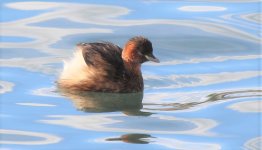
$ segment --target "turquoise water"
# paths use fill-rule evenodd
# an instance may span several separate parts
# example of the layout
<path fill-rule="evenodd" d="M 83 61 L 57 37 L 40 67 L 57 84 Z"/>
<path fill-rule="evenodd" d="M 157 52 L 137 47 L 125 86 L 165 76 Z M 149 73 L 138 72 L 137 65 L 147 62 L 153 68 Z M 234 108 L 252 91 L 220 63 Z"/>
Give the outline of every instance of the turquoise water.
<path fill-rule="evenodd" d="M 236 0 L 231 2 L 220 0 L 188 0 L 178 1 L 174 0 L 106 1 L 101 0 L 51 1 L 12 1 L 6 0 L 1 2 L 1 40 L 0 63 L 1 67 L 0 90 L 1 97 L 0 108 L 0 150 L 26 150 L 30 149 L 45 150 L 50 149 L 131 150 L 135 149 L 152 150 L 180 149 L 187 150 L 236 150 L 240 149 L 249 150 L 256 150 L 261 149 L 261 112 L 262 108 L 261 99 L 261 64 L 260 25 L 261 19 L 260 2 L 256 0 Z M 109 41 L 117 44 L 122 47 L 129 38 L 138 35 L 142 35 L 147 37 L 152 41 L 155 55 L 160 59 L 161 63 L 144 63 L 142 69 L 145 85 L 144 93 L 129 94 L 87 93 L 67 93 L 63 91 L 58 92 L 55 83 L 63 65 L 63 60 L 69 59 L 74 50 L 75 45 L 80 42 Z"/>

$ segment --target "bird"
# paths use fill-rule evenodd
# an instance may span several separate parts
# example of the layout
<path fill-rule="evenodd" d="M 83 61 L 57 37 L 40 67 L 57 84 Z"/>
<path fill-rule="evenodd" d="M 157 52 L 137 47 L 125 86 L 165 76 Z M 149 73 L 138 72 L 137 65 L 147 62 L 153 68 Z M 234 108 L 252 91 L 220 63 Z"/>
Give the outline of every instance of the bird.
<path fill-rule="evenodd" d="M 159 59 L 153 55 L 153 47 L 151 41 L 145 37 L 141 36 L 135 36 L 128 40 L 124 46 L 123 49 L 113 43 L 107 42 L 80 43 L 76 45 L 76 50 L 70 60 L 64 62 L 64 66 L 62 71 L 56 84 L 61 88 L 74 91 L 74 90 L 79 91 L 107 92 L 112 93 L 129 93 L 142 92 L 144 89 L 144 84 L 141 69 L 141 64 L 148 61 L 159 63 Z"/>

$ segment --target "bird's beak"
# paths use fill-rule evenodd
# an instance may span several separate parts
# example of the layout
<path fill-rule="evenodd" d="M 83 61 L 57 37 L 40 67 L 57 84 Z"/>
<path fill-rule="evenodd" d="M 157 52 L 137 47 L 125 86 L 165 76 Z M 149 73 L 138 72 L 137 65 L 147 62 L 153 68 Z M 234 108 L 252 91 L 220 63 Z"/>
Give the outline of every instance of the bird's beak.
<path fill-rule="evenodd" d="M 152 54 L 148 54 L 144 56 L 146 57 L 146 59 L 153 62 L 159 63 L 160 62 L 158 58 L 157 58 Z"/>

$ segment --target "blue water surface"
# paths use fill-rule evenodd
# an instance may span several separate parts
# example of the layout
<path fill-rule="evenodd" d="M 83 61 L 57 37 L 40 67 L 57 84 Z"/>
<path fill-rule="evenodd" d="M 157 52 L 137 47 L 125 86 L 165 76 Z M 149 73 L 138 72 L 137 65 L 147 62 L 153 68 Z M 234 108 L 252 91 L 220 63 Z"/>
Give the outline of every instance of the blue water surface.
<path fill-rule="evenodd" d="M 33 149 L 42 150 L 57 149 L 66 150 L 79 149 L 102 150 L 131 150 L 135 149 L 152 150 L 167 150 L 171 149 L 192 150 L 236 150 L 240 149 L 249 150 L 257 150 L 262 149 L 261 124 L 261 112 L 262 108 L 261 99 L 261 40 L 260 29 L 261 23 L 260 1 L 238 0 L 234 1 L 212 0 L 136 0 L 132 1 L 116 0 L 79 0 L 71 1 L 55 0 L 36 1 L 14 0 L 3 0 L 1 4 L 0 43 L 0 63 L 1 67 L 0 86 L 0 150 L 24 150 Z M 83 42 L 106 41 L 112 42 L 122 47 L 129 38 L 138 35 L 144 36 L 152 41 L 155 55 L 160 59 L 161 63 L 157 64 L 148 62 L 142 65 L 142 69 L 145 86 L 143 94 L 122 94 L 94 93 L 76 94 L 60 91 L 56 86 L 56 81 L 63 67 L 63 61 L 69 59 L 73 52 L 77 43 Z"/>

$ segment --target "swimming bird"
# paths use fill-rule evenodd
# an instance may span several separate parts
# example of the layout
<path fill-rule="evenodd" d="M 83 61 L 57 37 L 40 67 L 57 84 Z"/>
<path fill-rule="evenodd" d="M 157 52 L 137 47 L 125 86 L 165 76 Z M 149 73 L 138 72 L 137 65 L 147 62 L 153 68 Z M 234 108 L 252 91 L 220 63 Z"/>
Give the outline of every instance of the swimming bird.
<path fill-rule="evenodd" d="M 143 91 L 144 87 L 143 79 L 141 71 L 141 64 L 147 61 L 160 62 L 153 54 L 153 50 L 152 43 L 146 38 L 141 36 L 137 36 L 128 40 L 123 49 L 116 45 L 108 42 L 83 43 L 77 44 L 77 48 L 72 59 L 64 63 L 64 67 L 62 72 L 57 82 L 59 87 L 71 90 L 102 92 L 127 93 L 135 92 L 139 92 Z"/>

